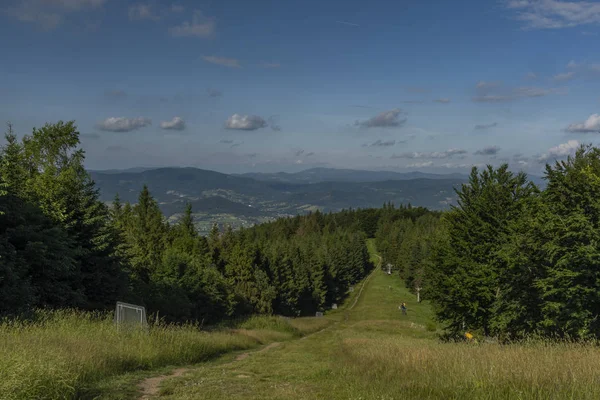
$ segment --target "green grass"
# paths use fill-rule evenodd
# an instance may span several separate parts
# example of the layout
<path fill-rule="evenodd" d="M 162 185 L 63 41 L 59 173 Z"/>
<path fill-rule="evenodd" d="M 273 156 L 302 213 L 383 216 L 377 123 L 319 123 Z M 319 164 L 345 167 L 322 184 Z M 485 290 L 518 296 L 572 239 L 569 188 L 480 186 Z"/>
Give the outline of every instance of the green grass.
<path fill-rule="evenodd" d="M 600 399 L 600 349 L 592 345 L 542 342 L 505 346 L 496 344 L 442 343 L 431 329 L 433 316 L 427 301 L 419 303 L 398 278 L 375 270 L 355 307 L 351 311 L 346 308 L 354 299 L 349 297 L 342 309 L 328 313 L 325 317 L 339 321 L 328 329 L 301 340 L 288 341 L 277 347 L 238 361 L 227 356 L 199 365 L 182 377 L 167 380 L 163 383 L 160 399 L 171 400 L 202 399 L 356 399 Z M 408 315 L 403 316 L 398 308 L 401 302 L 407 302 Z M 348 318 L 339 318 L 347 312 Z"/>
<path fill-rule="evenodd" d="M 16 399 L 81 397 L 109 400 L 127 400 L 139 396 L 135 386 L 141 379 L 166 373 L 176 365 L 188 365 L 189 371 L 180 377 L 167 379 L 161 383 L 159 398 L 164 400 L 219 399 L 392 399 L 600 399 L 600 349 L 590 344 L 575 344 L 535 341 L 518 345 L 441 343 L 432 329 L 433 315 L 427 300 L 419 304 L 397 276 L 389 276 L 376 268 L 368 278 L 361 296 L 359 284 L 338 310 L 331 310 L 321 318 L 254 317 L 210 333 L 199 332 L 192 327 L 160 328 L 147 334 L 138 332 L 122 338 L 109 321 L 93 321 L 90 316 L 65 313 L 43 323 L 29 326 L 0 325 L 0 398 Z M 238 354 L 274 341 L 282 343 L 276 347 L 266 347 L 243 358 Z M 402 315 L 398 307 L 401 302 L 407 302 L 408 315 Z M 374 245 L 370 240 L 369 245 L 373 260 L 377 261 Z"/>
<path fill-rule="evenodd" d="M 194 326 L 164 326 L 152 327 L 148 330 L 118 331 L 109 316 L 98 317 L 91 314 L 72 311 L 61 311 L 50 313 L 41 313 L 36 323 L 13 322 L 0 323 L 0 399 L 54 399 L 90 397 L 91 393 L 102 392 L 103 380 L 128 372 L 156 370 L 166 366 L 196 364 L 224 353 L 257 347 L 263 344 L 291 339 L 322 328 L 329 320 L 313 321 L 314 318 L 291 320 L 275 317 L 254 317 L 241 324 L 238 329 L 226 329 L 209 333 L 200 331 Z M 130 380 L 145 374 L 132 375 Z"/>

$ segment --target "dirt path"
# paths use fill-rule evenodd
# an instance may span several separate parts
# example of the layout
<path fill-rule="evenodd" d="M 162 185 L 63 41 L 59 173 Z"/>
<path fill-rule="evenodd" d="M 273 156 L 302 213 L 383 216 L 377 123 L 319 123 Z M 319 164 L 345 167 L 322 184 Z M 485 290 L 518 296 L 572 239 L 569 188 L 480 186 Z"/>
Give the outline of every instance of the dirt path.
<path fill-rule="evenodd" d="M 138 386 L 141 392 L 141 396 L 137 399 L 142 400 L 147 400 L 158 394 L 162 382 L 167 379 L 181 376 L 191 369 L 189 368 L 178 368 L 168 375 L 163 375 L 144 379 Z M 246 359 L 252 354 L 256 354 L 268 351 L 273 348 L 277 347 L 282 343 L 278 342 L 274 342 L 258 350 L 237 355 L 234 360 L 224 365 L 227 365 Z M 379 264 L 364 281 L 359 292 L 349 310 L 353 309 L 361 296 L 363 290 L 369 280 L 381 266 L 382 260 L 381 256 L 377 255 L 380 259 Z M 338 322 L 318 331 L 300 338 L 302 340 L 326 330 L 338 324 Z"/>
<path fill-rule="evenodd" d="M 147 400 L 158 394 L 162 382 L 167 379 L 181 376 L 190 370 L 190 368 L 179 368 L 174 370 L 171 374 L 158 376 L 144 379 L 138 386 L 141 393 L 139 400 Z M 237 355 L 233 361 L 224 365 L 228 365 L 245 359 L 252 354 L 256 354 L 268 351 L 273 348 L 277 347 L 282 343 L 278 342 L 274 342 L 258 350 L 250 352 L 247 352 Z"/>
<path fill-rule="evenodd" d="M 159 392 L 160 385 L 164 380 L 169 378 L 181 376 L 189 370 L 189 368 L 178 368 L 168 375 L 164 375 L 148 378 L 142 381 L 138 386 L 138 387 L 142 393 L 138 400 L 144 400 L 149 399 L 154 396 Z"/>

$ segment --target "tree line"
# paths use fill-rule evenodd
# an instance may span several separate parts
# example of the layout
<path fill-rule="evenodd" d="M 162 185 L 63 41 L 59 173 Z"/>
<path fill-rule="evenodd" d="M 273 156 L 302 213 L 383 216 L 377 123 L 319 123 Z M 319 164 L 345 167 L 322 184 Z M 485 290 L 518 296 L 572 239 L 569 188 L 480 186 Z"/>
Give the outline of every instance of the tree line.
<path fill-rule="evenodd" d="M 467 183 L 456 189 L 458 204 L 442 214 L 430 213 L 411 220 L 388 221 L 381 224 L 377 232 L 377 244 L 384 257 L 406 281 L 408 288 L 423 287 L 422 293 L 433 305 L 438 319 L 445 324 L 449 338 L 460 336 L 467 330 L 506 340 L 517 340 L 533 336 L 566 339 L 598 339 L 600 333 L 600 149 L 587 145 L 579 148 L 575 155 L 545 166 L 546 189 L 542 190 L 530 181 L 524 173 L 512 173 L 505 164 L 497 168 L 489 166 L 481 170 L 473 168 Z"/>
<path fill-rule="evenodd" d="M 84 152 L 79 146 L 79 133 L 73 121 L 45 125 L 19 140 L 10 125 L 0 152 L 0 315 L 19 314 L 35 308 L 58 308 L 71 307 L 88 310 L 111 310 L 118 299 L 145 305 L 149 311 L 169 321 L 203 321 L 210 323 L 223 319 L 254 313 L 274 313 L 293 316 L 313 314 L 341 301 L 352 287 L 372 269 L 365 238 L 374 236 L 382 214 L 381 210 L 348 210 L 338 213 L 323 214 L 318 212 L 277 221 L 234 232 L 230 227 L 222 230 L 215 225 L 207 237 L 200 236 L 194 227 L 192 210 L 189 204 L 180 222 L 168 224 L 147 187 L 142 187 L 136 204 L 122 203 L 117 197 L 110 207 L 100 201 L 98 191 L 84 167 Z"/>

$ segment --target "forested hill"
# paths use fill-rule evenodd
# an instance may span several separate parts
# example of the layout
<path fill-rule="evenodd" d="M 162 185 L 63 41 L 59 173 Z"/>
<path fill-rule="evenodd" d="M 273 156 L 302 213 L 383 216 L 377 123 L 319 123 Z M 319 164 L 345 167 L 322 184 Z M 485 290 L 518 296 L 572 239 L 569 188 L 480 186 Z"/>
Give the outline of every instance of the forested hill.
<path fill-rule="evenodd" d="M 472 170 L 469 181 L 458 189 L 459 206 L 441 213 L 420 207 L 385 205 L 381 208 L 348 210 L 337 213 L 314 212 L 234 231 L 213 226 L 208 237 L 199 235 L 193 223 L 192 205 L 188 204 L 182 218 L 174 224 L 165 220 L 158 203 L 145 185 L 133 204 L 116 199 L 110 208 L 100 200 L 97 188 L 83 166 L 84 157 L 74 124 L 62 122 L 35 130 L 20 141 L 10 131 L 0 152 L 0 315 L 16 314 L 40 308 L 112 309 L 117 299 L 141 304 L 169 321 L 214 321 L 251 314 L 309 315 L 341 301 L 353 286 L 371 270 L 365 239 L 373 237 L 384 261 L 383 267 L 400 276 L 409 287 L 431 303 L 450 336 L 460 338 L 465 329 L 508 340 L 537 336 L 587 340 L 600 338 L 600 244 L 600 149 L 582 145 L 574 156 L 546 167 L 547 186 L 542 191 L 523 174 L 513 174 L 506 165 Z"/>
<path fill-rule="evenodd" d="M 202 321 L 210 323 L 226 318 L 257 313 L 274 313 L 293 316 L 311 314 L 318 310 L 324 310 L 341 301 L 352 287 L 372 269 L 366 247 L 366 237 L 374 235 L 382 218 L 414 218 L 428 211 L 421 208 L 396 208 L 389 206 L 381 210 L 348 211 L 337 214 L 313 213 L 237 231 L 219 229 L 215 224 L 207 238 L 199 235 L 193 224 L 192 207 L 189 203 L 177 224 L 166 222 L 157 202 L 145 185 L 136 197 L 135 204 L 115 200 L 110 208 L 100 200 L 98 190 L 83 166 L 84 154 L 78 147 L 78 133 L 73 123 L 59 123 L 35 130 L 20 141 L 10 131 L 6 136 L 7 144 L 0 152 L 0 314 L 16 314 L 38 308 L 112 309 L 117 299 L 145 305 L 151 314 L 156 312 L 168 321 Z M 245 178 L 234 178 L 245 180 L 250 188 L 255 183 Z"/>
<path fill-rule="evenodd" d="M 351 179 L 347 170 L 325 170 L 316 175 L 309 170 L 304 174 L 312 176 L 317 180 L 303 181 L 300 175 L 293 175 L 299 179 L 291 181 L 263 179 L 253 176 L 230 175 L 193 168 L 160 168 L 133 172 L 104 172 L 92 171 L 91 176 L 100 191 L 100 200 L 110 203 L 118 193 L 122 201 L 136 202 L 140 191 L 145 184 L 157 201 L 162 212 L 168 217 L 170 222 L 175 223 L 182 217 L 187 203 L 192 205 L 196 226 L 202 235 L 207 235 L 215 221 L 221 226 L 232 225 L 235 229 L 273 220 L 277 218 L 305 214 L 312 211 L 335 212 L 343 209 L 380 207 L 385 202 L 427 207 L 431 209 L 444 209 L 455 200 L 454 188 L 465 182 L 465 178 L 454 176 L 404 175 L 389 173 L 364 171 Z M 337 178 L 341 180 L 324 180 L 329 178 Z M 369 181 L 361 182 L 362 177 Z"/>

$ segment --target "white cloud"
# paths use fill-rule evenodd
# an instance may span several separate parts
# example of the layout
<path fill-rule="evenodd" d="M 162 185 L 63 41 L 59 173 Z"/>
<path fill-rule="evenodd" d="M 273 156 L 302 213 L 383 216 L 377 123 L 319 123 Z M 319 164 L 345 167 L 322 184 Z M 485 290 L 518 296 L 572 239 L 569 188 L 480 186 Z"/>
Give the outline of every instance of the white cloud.
<path fill-rule="evenodd" d="M 6 9 L 6 13 L 11 16 L 22 22 L 27 22 L 36 24 L 45 29 L 50 30 L 55 28 L 61 24 L 64 20 L 66 15 L 73 13 L 85 11 L 89 9 L 96 9 L 101 7 L 105 4 L 107 0 L 23 0 L 16 2 L 15 6 L 10 7 Z"/>
<path fill-rule="evenodd" d="M 227 58 L 215 56 L 203 56 L 202 58 L 206 61 L 214 64 L 226 66 L 229 67 L 238 68 L 242 67 L 241 66 L 238 59 Z"/>
<path fill-rule="evenodd" d="M 121 117 L 110 117 L 99 123 L 98 126 L 99 129 L 104 131 L 121 132 L 128 132 L 142 128 L 151 125 L 151 119 L 144 117 L 131 118 Z"/>
<path fill-rule="evenodd" d="M 440 99 L 435 99 L 434 102 L 441 103 L 450 103 L 451 101 L 450 99 L 446 98 L 438 98 Z"/>
<path fill-rule="evenodd" d="M 534 72 L 529 72 L 526 76 L 527 80 L 528 79 L 534 80 L 537 79 L 537 74 L 533 73 Z"/>
<path fill-rule="evenodd" d="M 569 125 L 566 129 L 568 132 L 577 133 L 600 133 L 600 114 L 591 114 L 587 120 L 581 123 L 574 123 Z"/>
<path fill-rule="evenodd" d="M 255 130 L 266 127 L 268 124 L 262 117 L 253 115 L 244 115 L 234 114 L 226 120 L 225 126 L 227 129 L 242 130 Z"/>
<path fill-rule="evenodd" d="M 168 130 L 184 130 L 186 126 L 185 121 L 181 118 L 177 116 L 170 121 L 162 121 L 159 126 L 163 129 Z"/>
<path fill-rule="evenodd" d="M 573 155 L 580 146 L 579 141 L 575 140 L 570 140 L 567 142 L 554 147 L 550 148 L 546 154 L 541 155 L 538 159 L 538 161 L 543 162 L 551 158 L 563 158 L 570 155 Z"/>
<path fill-rule="evenodd" d="M 214 18 L 209 18 L 204 16 L 201 11 L 195 10 L 193 14 L 191 22 L 189 21 L 185 21 L 180 25 L 170 28 L 171 35 L 175 37 L 183 37 L 190 36 L 206 38 L 212 36 L 216 27 L 216 22 Z"/>
<path fill-rule="evenodd" d="M 390 157 L 393 158 L 399 158 L 420 159 L 424 159 L 431 158 L 438 159 L 451 158 L 456 155 L 463 155 L 467 153 L 467 151 L 463 149 L 451 148 L 447 150 L 442 152 L 408 152 L 397 155 L 395 154 Z"/>
<path fill-rule="evenodd" d="M 410 168 L 421 168 L 434 166 L 432 161 L 426 161 L 428 162 L 424 162 L 409 164 L 405 167 Z"/>
<path fill-rule="evenodd" d="M 397 127 L 401 126 L 406 122 L 406 118 L 400 120 L 399 117 L 402 113 L 402 110 L 397 108 L 389 111 L 385 111 L 365 121 L 356 121 L 354 125 L 360 126 L 365 128 L 380 127 Z"/>
<path fill-rule="evenodd" d="M 549 0 L 513 0 L 506 2 L 507 8 L 515 10 L 516 14 L 515 18 L 523 23 L 522 28 L 526 30 L 541 29 L 555 29 L 573 27 L 581 25 L 595 25 L 600 24 L 600 3 L 589 1 L 571 1 Z"/>

